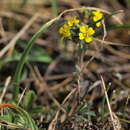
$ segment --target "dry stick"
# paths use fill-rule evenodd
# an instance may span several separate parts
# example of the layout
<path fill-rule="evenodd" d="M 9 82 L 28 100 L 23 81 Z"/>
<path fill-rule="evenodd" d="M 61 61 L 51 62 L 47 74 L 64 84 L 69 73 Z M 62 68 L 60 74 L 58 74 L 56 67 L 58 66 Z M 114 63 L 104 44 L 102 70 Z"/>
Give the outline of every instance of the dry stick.
<path fill-rule="evenodd" d="M 11 50 L 10 49 L 10 54 L 11 54 L 14 48 L 17 41 L 28 29 L 33 23 L 36 19 L 37 21 L 38 16 L 39 18 L 39 13 L 36 13 L 25 25 L 20 31 L 21 32 L 18 32 L 15 36 L 7 45 L 7 46 L 4 47 L 0 52 L 0 59 L 10 48 Z"/>
<path fill-rule="evenodd" d="M 8 86 L 11 80 L 11 76 L 10 76 L 6 79 L 3 91 L 0 97 L 0 104 L 2 104 L 2 101 L 6 92 Z"/>
<path fill-rule="evenodd" d="M 117 130 L 114 123 L 115 122 L 113 116 L 112 110 L 110 105 L 109 100 L 107 93 L 107 92 L 104 81 L 103 77 L 101 76 L 102 85 L 105 95 L 105 96 L 107 103 L 110 115 L 113 126 L 114 130 Z"/>

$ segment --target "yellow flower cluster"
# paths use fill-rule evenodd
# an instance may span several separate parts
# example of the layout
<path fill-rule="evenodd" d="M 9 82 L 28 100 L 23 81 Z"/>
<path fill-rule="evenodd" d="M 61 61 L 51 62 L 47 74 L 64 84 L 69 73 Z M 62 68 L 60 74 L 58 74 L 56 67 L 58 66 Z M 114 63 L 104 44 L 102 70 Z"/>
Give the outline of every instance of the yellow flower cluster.
<path fill-rule="evenodd" d="M 80 22 L 76 17 L 75 15 L 72 19 L 68 19 L 68 25 L 71 27 L 74 25 L 78 24 Z"/>
<path fill-rule="evenodd" d="M 101 20 L 103 18 L 103 14 L 98 10 L 96 11 L 94 11 L 92 12 L 93 16 L 93 21 L 96 22 L 96 26 L 99 27 L 101 26 L 101 22 L 98 20 Z M 98 23 L 98 21 L 99 21 L 99 22 Z"/>
<path fill-rule="evenodd" d="M 66 24 L 64 24 L 61 28 L 60 26 L 59 32 L 62 36 L 61 40 L 62 39 L 65 39 L 63 38 L 71 36 L 70 27 Z"/>
<path fill-rule="evenodd" d="M 93 35 L 95 34 L 95 30 L 97 26 L 98 27 L 102 26 L 101 25 L 101 21 L 103 18 L 103 13 L 98 10 L 94 11 L 92 11 L 91 14 L 92 21 L 91 22 L 93 21 L 96 26 L 95 28 L 95 26 L 90 27 L 90 25 L 88 21 L 88 25 L 83 25 L 81 21 L 80 20 L 76 18 L 76 16 L 73 17 L 68 19 L 66 23 L 61 27 L 60 26 L 59 33 L 61 34 L 62 38 L 62 39 L 67 38 L 69 38 L 70 37 L 72 41 L 75 41 L 75 37 L 77 41 L 78 39 L 78 43 L 79 41 L 83 41 L 85 43 L 89 43 L 93 41 Z M 91 25 L 93 25 L 92 23 Z"/>
<path fill-rule="evenodd" d="M 72 19 L 68 19 L 67 24 L 64 24 L 61 28 L 60 26 L 59 32 L 62 36 L 62 40 L 63 39 L 66 37 L 72 36 L 71 35 L 71 30 L 70 32 L 71 27 L 79 23 L 80 22 L 76 17 L 75 15 Z"/>
<path fill-rule="evenodd" d="M 88 43 L 92 42 L 93 38 L 92 40 L 92 36 L 95 32 L 92 27 L 85 26 L 81 26 L 80 28 L 79 39 L 82 40 L 83 40 L 87 43 Z"/>

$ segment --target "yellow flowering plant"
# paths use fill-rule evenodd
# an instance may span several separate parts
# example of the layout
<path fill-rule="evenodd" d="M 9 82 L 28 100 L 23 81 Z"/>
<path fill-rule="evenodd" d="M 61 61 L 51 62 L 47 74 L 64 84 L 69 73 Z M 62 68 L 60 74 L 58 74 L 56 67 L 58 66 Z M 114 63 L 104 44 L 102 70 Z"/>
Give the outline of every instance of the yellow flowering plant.
<path fill-rule="evenodd" d="M 78 19 L 76 16 L 71 17 L 73 18 L 68 18 L 65 24 L 59 28 L 59 33 L 61 36 L 61 38 L 62 40 L 67 39 L 71 40 L 75 43 L 78 44 L 82 44 L 84 46 L 89 46 L 85 43 L 89 43 L 93 42 L 93 38 L 96 31 L 100 26 L 101 28 L 101 21 L 104 17 L 103 13 L 98 10 L 94 11 L 92 11 L 87 14 L 90 15 L 86 21 L 88 22 L 86 23 L 84 23 L 83 20 Z"/>
<path fill-rule="evenodd" d="M 90 43 L 92 43 L 94 38 L 97 31 L 98 29 L 99 31 L 100 27 L 102 27 L 101 21 L 104 17 L 103 13 L 98 10 L 94 10 L 96 11 L 89 11 L 85 12 L 88 14 L 81 14 L 80 18 L 80 20 L 78 16 L 74 16 L 67 18 L 67 19 L 63 25 L 59 28 L 59 34 L 61 35 L 61 39 L 67 41 L 67 40 L 71 40 L 72 42 L 76 44 L 76 49 L 75 49 L 77 53 L 76 53 L 79 58 L 80 59 L 81 59 L 81 55 L 85 54 L 85 52 L 88 48 Z"/>

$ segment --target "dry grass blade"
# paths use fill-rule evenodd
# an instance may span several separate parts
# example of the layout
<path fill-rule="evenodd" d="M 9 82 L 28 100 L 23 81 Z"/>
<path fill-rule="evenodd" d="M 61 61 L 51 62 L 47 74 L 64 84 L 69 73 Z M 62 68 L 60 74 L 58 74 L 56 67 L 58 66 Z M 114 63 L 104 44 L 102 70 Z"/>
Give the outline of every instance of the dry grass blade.
<path fill-rule="evenodd" d="M 106 88 L 104 80 L 102 76 L 101 77 L 102 85 L 105 95 L 106 100 L 107 102 L 108 108 L 110 115 L 113 127 L 114 130 L 121 130 L 121 125 L 118 119 L 114 113 L 113 113 L 109 102 L 109 98 L 108 97 Z"/>
<path fill-rule="evenodd" d="M 129 44 L 119 43 L 112 42 L 108 41 L 101 40 L 97 38 L 94 38 L 94 40 L 98 42 L 103 44 L 110 45 L 123 46 L 130 46 Z"/>
<path fill-rule="evenodd" d="M 20 103 L 24 97 L 24 95 L 26 91 L 27 87 L 26 89 L 26 86 L 22 93 L 17 104 L 18 107 Z"/>
<path fill-rule="evenodd" d="M 4 28 L 2 23 L 2 19 L 0 17 L 0 36 L 5 37 L 5 33 Z"/>
<path fill-rule="evenodd" d="M 11 77 L 10 76 L 6 79 L 3 91 L 0 97 L 0 104 L 2 104 L 2 101 L 6 92 L 8 86 L 11 80 Z"/>
<path fill-rule="evenodd" d="M 116 50 L 113 48 L 109 46 L 105 46 L 106 49 L 111 52 L 111 53 L 126 59 L 130 59 L 130 55 L 126 53 L 122 52 L 118 50 Z"/>

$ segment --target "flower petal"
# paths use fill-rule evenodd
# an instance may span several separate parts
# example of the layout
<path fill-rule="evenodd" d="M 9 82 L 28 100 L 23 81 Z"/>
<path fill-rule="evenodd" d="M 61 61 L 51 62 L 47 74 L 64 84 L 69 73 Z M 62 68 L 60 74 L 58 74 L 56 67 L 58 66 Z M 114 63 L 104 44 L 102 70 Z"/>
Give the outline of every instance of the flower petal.
<path fill-rule="evenodd" d="M 98 22 L 97 21 L 102 19 L 103 15 L 100 11 L 93 11 L 92 14 L 94 15 L 92 19 L 93 19 L 94 22 Z"/>
<path fill-rule="evenodd" d="M 87 32 L 87 26 L 81 26 L 80 28 L 80 32 L 85 33 Z"/>
<path fill-rule="evenodd" d="M 85 37 L 85 42 L 89 43 L 92 42 L 92 37 Z"/>
<path fill-rule="evenodd" d="M 96 27 L 100 27 L 101 26 L 101 22 L 97 22 L 96 25 Z"/>
<path fill-rule="evenodd" d="M 89 27 L 88 30 L 87 34 L 89 35 L 93 35 L 95 32 L 92 27 Z"/>
<path fill-rule="evenodd" d="M 83 33 L 79 33 L 79 39 L 82 40 L 84 39 L 84 37 Z"/>
<path fill-rule="evenodd" d="M 78 24 L 79 22 L 79 21 L 76 17 L 75 15 L 73 19 L 74 24 Z"/>
<path fill-rule="evenodd" d="M 70 27 L 73 26 L 73 21 L 72 20 L 68 20 L 68 24 Z"/>
<path fill-rule="evenodd" d="M 63 39 L 64 37 L 68 37 L 71 36 L 70 27 L 66 24 L 65 24 L 59 29 L 59 33 L 62 35 Z"/>

